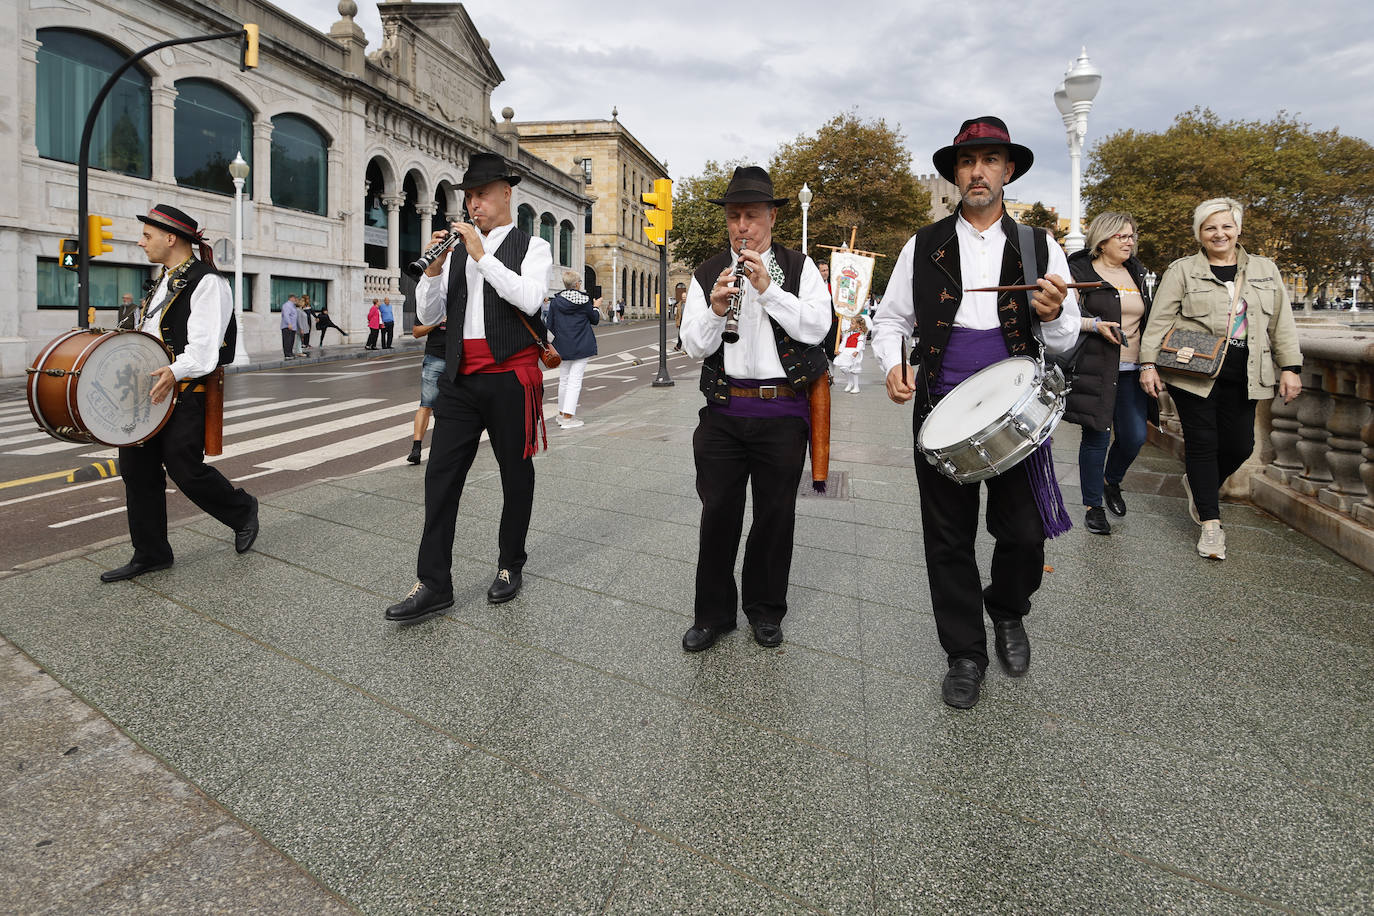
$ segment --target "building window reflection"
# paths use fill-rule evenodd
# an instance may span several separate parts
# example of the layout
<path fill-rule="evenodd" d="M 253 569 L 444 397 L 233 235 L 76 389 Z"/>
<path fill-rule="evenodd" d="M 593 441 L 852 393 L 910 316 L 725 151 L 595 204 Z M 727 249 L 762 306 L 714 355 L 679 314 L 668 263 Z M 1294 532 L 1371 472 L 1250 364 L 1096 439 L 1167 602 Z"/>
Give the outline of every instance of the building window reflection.
<path fill-rule="evenodd" d="M 327 203 L 327 184 L 328 144 L 324 135 L 306 119 L 295 115 L 285 114 L 272 118 L 273 129 L 271 141 L 271 198 L 274 205 L 326 215 Z"/>
<path fill-rule="evenodd" d="M 114 70 L 124 63 L 126 53 L 93 36 L 70 30 L 54 28 L 38 30 L 37 36 L 42 45 L 37 52 L 36 103 L 36 143 L 41 157 L 72 163 L 78 162 L 81 133 L 95 96 Z M 88 155 L 92 167 L 144 178 L 151 177 L 151 104 L 149 77 L 135 66 L 124 72 L 108 96 L 95 123 Z"/>
<path fill-rule="evenodd" d="M 232 196 L 234 189 L 228 166 L 239 153 L 252 166 L 252 117 L 249 109 L 227 90 L 214 83 L 199 79 L 183 79 L 175 84 L 178 94 L 175 111 L 175 177 L 179 185 Z M 254 176 L 251 170 L 244 187 L 244 194 L 251 196 Z"/>

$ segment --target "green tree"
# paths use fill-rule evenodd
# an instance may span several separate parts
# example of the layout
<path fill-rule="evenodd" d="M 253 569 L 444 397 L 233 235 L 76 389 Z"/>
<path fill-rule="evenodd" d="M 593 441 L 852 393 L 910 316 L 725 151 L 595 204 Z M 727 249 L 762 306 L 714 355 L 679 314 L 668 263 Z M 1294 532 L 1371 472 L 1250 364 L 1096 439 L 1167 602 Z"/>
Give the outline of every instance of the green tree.
<path fill-rule="evenodd" d="M 723 196 L 735 166 L 745 163 L 736 161 L 721 163 L 711 160 L 706 163 L 701 173 L 674 183 L 673 226 L 668 235 L 673 259 L 693 270 L 728 245 L 728 236 L 721 208 L 707 201 Z"/>
<path fill-rule="evenodd" d="M 1060 240 L 1058 215 L 1049 209 L 1040 201 L 1036 201 L 1026 213 L 1021 221 L 1027 225 L 1047 229 L 1056 240 Z"/>
<path fill-rule="evenodd" d="M 1190 225 L 1193 208 L 1204 199 L 1228 195 L 1245 205 L 1242 240 L 1247 250 L 1273 258 L 1285 272 L 1303 276 L 1311 288 L 1339 278 L 1347 263 L 1359 263 L 1362 241 L 1370 236 L 1368 215 L 1374 208 L 1374 147 L 1362 140 L 1340 135 L 1338 131 L 1314 132 L 1309 126 L 1280 111 L 1271 121 L 1223 121 L 1209 109 L 1196 108 L 1179 115 L 1167 130 L 1157 133 L 1128 130 L 1107 136 L 1093 149 L 1085 177 L 1084 199 L 1089 215 L 1106 210 L 1123 210 L 1135 216 L 1141 237 L 1140 258 L 1156 269 L 1199 249 Z"/>
<path fill-rule="evenodd" d="M 901 130 L 882 119 L 864 121 L 854 112 L 839 113 L 812 134 L 804 134 L 778 148 L 768 166 L 778 195 L 794 201 L 780 211 L 773 236 L 791 247 L 801 248 L 801 209 L 795 198 L 805 183 L 814 194 L 808 216 L 808 240 L 813 258 L 822 259 L 829 253 L 816 245 L 847 245 L 853 229 L 857 227 L 857 248 L 887 255 L 877 260 L 872 286 L 877 295 L 884 291 L 897 255 L 909 237 L 929 220 L 929 196 L 911 171 L 910 156 Z"/>

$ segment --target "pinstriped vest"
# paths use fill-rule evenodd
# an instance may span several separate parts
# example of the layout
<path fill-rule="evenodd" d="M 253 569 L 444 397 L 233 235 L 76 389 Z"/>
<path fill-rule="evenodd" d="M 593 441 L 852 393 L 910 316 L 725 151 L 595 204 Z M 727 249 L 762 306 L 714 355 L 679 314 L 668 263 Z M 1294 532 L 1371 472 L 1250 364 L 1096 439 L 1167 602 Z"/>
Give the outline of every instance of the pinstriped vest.
<path fill-rule="evenodd" d="M 503 362 L 520 350 L 534 345 L 534 339 L 519 318 L 519 309 L 499 296 L 490 284 L 483 283 L 485 338 L 496 362 Z M 451 382 L 457 378 L 462 355 L 463 325 L 468 302 L 466 271 L 469 258 L 465 248 L 459 248 L 460 256 L 451 262 L 447 300 L 447 321 L 449 330 L 445 352 L 445 374 Z M 532 238 L 517 227 L 512 227 L 494 254 L 498 261 L 516 273 L 520 273 L 522 263 Z M 540 315 L 536 314 L 525 318 L 543 340 L 547 337 Z"/>

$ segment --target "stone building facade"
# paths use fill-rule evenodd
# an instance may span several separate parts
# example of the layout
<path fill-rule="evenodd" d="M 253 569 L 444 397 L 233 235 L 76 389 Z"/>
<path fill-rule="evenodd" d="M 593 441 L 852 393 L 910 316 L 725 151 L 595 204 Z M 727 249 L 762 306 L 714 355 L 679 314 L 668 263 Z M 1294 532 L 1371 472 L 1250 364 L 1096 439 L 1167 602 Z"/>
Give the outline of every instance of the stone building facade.
<path fill-rule="evenodd" d="M 669 177 L 665 166 L 620 122 L 613 108 L 611 120 L 515 121 L 521 147 L 538 155 L 557 168 L 574 170 L 579 176 L 590 202 L 584 220 L 586 263 L 583 280 L 587 289 L 599 288 L 607 305 L 624 300 L 626 317 L 646 317 L 654 314 L 655 297 L 660 294 L 659 250 L 643 233 L 650 205 L 643 202 L 641 194 L 652 192 L 655 179 Z M 666 299 L 672 299 L 670 282 Z"/>
<path fill-rule="evenodd" d="M 233 261 L 222 241 L 234 235 L 234 194 L 227 167 L 237 151 L 251 164 L 243 205 L 244 340 L 250 353 L 270 353 L 279 346 L 277 309 L 289 292 L 306 293 L 346 330 L 363 329 L 370 299 L 387 295 L 408 308 L 412 283 L 401 268 L 419 255 L 433 228 L 463 212 L 457 186 L 472 154 L 490 150 L 506 156 L 523 176 L 513 200 L 523 224 L 553 246 L 555 264 L 583 270 L 584 215 L 588 201 L 582 180 L 523 149 L 509 117 L 499 124 L 490 112 L 491 93 L 504 76 L 462 4 L 379 3 L 385 33 L 380 47 L 368 52 L 354 0 L 340 0 L 340 21 L 323 34 L 262 0 L 19 0 L 0 5 L 0 81 L 16 89 L 0 99 L 0 167 L 0 271 L 12 279 L 0 307 L 0 376 L 20 375 L 45 343 L 75 324 L 75 275 L 57 266 L 59 239 L 77 235 L 77 139 L 95 92 L 126 57 L 163 40 L 235 30 L 247 21 L 261 24 L 261 67 L 241 74 L 237 42 L 222 40 L 161 49 L 128 70 L 102 108 L 91 147 L 90 212 L 113 218 L 113 251 L 92 261 L 91 300 L 99 326 L 110 326 L 122 293 L 139 296 L 152 274 L 137 243 L 142 226 L 135 218 L 159 202 L 173 204 L 194 216 L 217 246 L 221 268 L 232 277 Z M 551 289 L 562 287 L 557 268 L 547 280 Z"/>

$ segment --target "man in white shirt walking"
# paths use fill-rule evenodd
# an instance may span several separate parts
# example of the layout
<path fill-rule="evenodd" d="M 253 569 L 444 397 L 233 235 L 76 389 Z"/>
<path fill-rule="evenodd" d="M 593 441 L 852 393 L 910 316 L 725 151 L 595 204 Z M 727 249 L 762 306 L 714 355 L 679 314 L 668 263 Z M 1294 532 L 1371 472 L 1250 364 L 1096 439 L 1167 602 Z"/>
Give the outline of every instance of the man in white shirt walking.
<path fill-rule="evenodd" d="M 888 396 L 899 404 L 915 399 L 914 426 L 916 436 L 935 403 L 976 370 L 1015 355 L 1037 356 L 1036 325 L 1043 337 L 1045 348 L 1060 353 L 1074 346 L 1079 328 L 1078 302 L 1062 278 L 1070 275 L 1063 250 L 1043 230 L 1035 230 L 1036 263 L 1046 268 L 1034 293 L 967 293 L 966 290 L 1024 283 L 1016 223 L 1004 212 L 1003 187 L 1032 167 L 1033 154 L 1028 148 L 1011 142 L 1005 122 L 990 115 L 965 121 L 953 143 L 932 156 L 937 172 L 960 187 L 961 209 L 941 221 L 923 228 L 904 245 L 873 323 L 872 346 L 887 379 Z M 991 584 L 983 590 L 974 545 L 979 510 L 979 483 L 961 484 L 940 474 L 918 450 L 915 455 L 926 566 L 936 624 L 949 666 L 942 686 L 943 701 L 957 709 L 976 705 L 988 660 L 983 615 L 985 607 L 996 631 L 996 651 L 1008 674 L 1020 677 L 1028 669 L 1031 647 L 1022 620 L 1030 608 L 1030 598 L 1040 588 L 1047 528 L 1027 467 L 1033 461 L 1051 460 L 1048 485 L 1054 492 L 1044 497 L 1063 503 L 1053 479 L 1052 462 L 1048 450 L 986 481 L 988 492 L 986 523 L 996 542 L 991 565 Z M 901 342 L 914 333 L 919 338 L 912 361 L 916 371 L 910 376 Z"/>
<path fill-rule="evenodd" d="M 830 298 L 816 265 L 802 253 L 773 242 L 772 233 L 778 208 L 789 201 L 776 197 L 767 171 L 752 166 L 737 168 L 722 199 L 710 201 L 724 208 L 731 248 L 708 259 L 693 275 L 682 316 L 681 343 L 691 357 L 704 359 L 700 387 L 708 400 L 693 438 L 698 492 L 702 505 L 693 625 L 682 638 L 684 651 L 706 650 L 734 627 L 741 604 L 759 645 L 772 648 L 783 642 L 781 623 L 786 611 L 797 493 L 810 434 L 808 386 L 818 378 L 823 385 L 828 362 L 817 345 L 831 324 Z M 747 487 L 752 487 L 754 519 L 747 540 L 740 588 L 735 587 L 734 568 L 743 526 Z M 731 302 L 737 290 L 743 291 L 737 306 L 737 341 L 729 341 Z M 747 276 L 736 279 L 736 265 L 742 263 Z"/>
<path fill-rule="evenodd" d="M 229 283 L 214 267 L 212 253 L 195 220 L 176 208 L 160 204 L 138 219 L 145 224 L 139 244 L 151 262 L 163 267 L 157 286 L 132 316 L 134 328 L 160 338 L 175 355 L 171 365 L 155 369 L 150 398 L 156 404 L 177 393 L 177 403 L 162 430 L 141 445 L 119 448 L 119 468 L 125 485 L 128 521 L 134 555 L 129 563 L 101 574 L 102 581 L 115 582 L 172 566 L 173 552 L 167 534 L 166 479 L 169 475 L 183 494 L 201 509 L 233 530 L 236 552 L 247 552 L 259 531 L 257 498 L 234 486 L 217 470 L 204 463 L 206 378 L 234 356 L 237 331 Z M 192 243 L 199 247 L 200 260 L 192 254 Z"/>
<path fill-rule="evenodd" d="M 543 386 L 536 339 L 547 340 L 539 313 L 547 288 L 552 259 L 550 244 L 511 225 L 511 195 L 520 178 L 498 154 L 476 153 L 460 185 L 472 223 L 453 223 L 462 242 L 435 260 L 416 286 L 416 323 L 426 326 L 447 322 L 445 358 L 434 407 L 435 426 L 425 478 L 425 522 L 417 560 L 417 582 L 408 595 L 385 611 L 386 620 L 411 621 L 453 605 L 451 566 L 459 500 L 483 432 L 487 432 L 500 469 L 503 503 L 498 539 L 498 572 L 487 593 L 489 603 L 508 602 L 520 592 L 534 489 L 533 457 L 540 444 L 543 427 Z M 433 235 L 432 244 L 447 234 L 441 230 Z"/>

